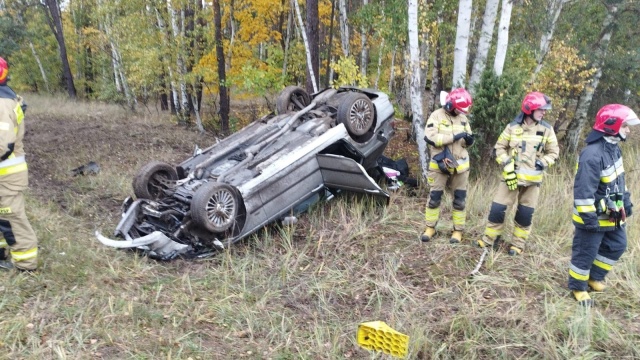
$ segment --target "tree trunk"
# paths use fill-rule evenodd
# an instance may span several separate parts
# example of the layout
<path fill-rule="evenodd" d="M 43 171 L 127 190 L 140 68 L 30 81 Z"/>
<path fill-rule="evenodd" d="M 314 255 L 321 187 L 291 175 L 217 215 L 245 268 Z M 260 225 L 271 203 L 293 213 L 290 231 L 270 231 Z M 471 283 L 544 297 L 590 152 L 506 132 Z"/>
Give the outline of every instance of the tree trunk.
<path fill-rule="evenodd" d="M 292 0 L 293 4 L 295 7 L 296 14 L 303 39 L 305 47 L 307 62 L 308 73 L 309 73 L 312 83 L 312 88 L 314 93 L 317 92 L 317 86 L 315 74 L 313 70 L 313 66 L 310 45 L 307 38 L 304 24 L 302 20 L 301 14 L 298 2 L 298 0 Z"/>
<path fill-rule="evenodd" d="M 176 56 L 175 62 L 177 75 L 174 81 L 175 87 L 174 91 L 178 92 L 178 94 L 174 95 L 174 99 L 178 116 L 181 122 L 188 123 L 188 119 L 190 111 L 188 107 L 189 103 L 187 92 L 187 88 L 185 80 L 186 71 L 184 57 L 184 33 L 182 25 L 183 21 L 180 21 L 184 18 L 179 15 L 172 5 L 171 0 L 167 0 L 167 10 L 169 15 L 173 37 L 173 39 L 176 44 L 175 48 Z"/>
<path fill-rule="evenodd" d="M 219 0 L 213 0 L 214 15 L 215 39 L 216 54 L 217 58 L 218 76 L 219 81 L 218 85 L 220 97 L 220 110 L 219 110 L 221 129 L 227 135 L 229 131 L 229 123 L 230 101 L 227 91 L 225 61 L 222 37 L 222 33 L 220 4 Z"/>
<path fill-rule="evenodd" d="M 328 46 L 326 60 L 327 58 L 326 73 L 326 77 L 325 86 L 327 89 L 330 85 L 331 80 L 330 77 L 331 68 L 330 66 L 333 58 L 332 53 L 333 34 L 334 24 L 335 0 L 331 0 L 331 13 L 330 17 L 329 36 Z"/>
<path fill-rule="evenodd" d="M 360 64 L 360 68 L 361 74 L 363 78 L 367 78 L 367 72 L 369 57 L 369 50 L 367 42 L 367 34 L 368 32 L 366 26 L 362 25 L 360 29 L 361 33 L 361 49 Z M 363 0 L 363 8 L 367 6 L 369 2 L 368 0 Z"/>
<path fill-rule="evenodd" d="M 452 87 L 464 87 L 466 83 L 466 75 L 468 51 L 469 34 L 472 8 L 472 0 L 459 0 L 458 14 L 456 36 L 454 52 Z"/>
<path fill-rule="evenodd" d="M 394 46 L 391 58 L 390 73 L 388 85 L 388 90 L 389 92 L 393 92 L 395 77 L 395 61 L 397 49 L 397 46 Z"/>
<path fill-rule="evenodd" d="M 604 20 L 600 37 L 595 47 L 594 54 L 594 60 L 590 67 L 597 69 L 591 80 L 585 87 L 580 97 L 574 117 L 568 127 L 564 141 L 566 153 L 571 154 L 577 153 L 579 141 L 587 121 L 587 116 L 593 97 L 595 91 L 602 75 L 602 69 L 608 50 L 610 42 L 615 26 L 615 22 L 618 10 L 617 5 L 611 5 L 607 7 L 607 14 Z"/>
<path fill-rule="evenodd" d="M 55 37 L 59 47 L 60 57 L 63 69 L 62 73 L 64 82 L 69 96 L 75 99 L 77 96 L 72 74 L 68 59 L 62 24 L 62 21 L 59 6 L 57 0 L 44 0 L 46 9 L 45 14 L 50 27 Z"/>
<path fill-rule="evenodd" d="M 46 73 L 44 69 L 41 61 L 39 57 L 31 40 L 29 40 L 29 45 L 35 60 L 38 66 L 47 92 L 50 93 L 50 89 Z"/>
<path fill-rule="evenodd" d="M 475 86 L 479 83 L 481 76 L 485 69 L 488 55 L 491 46 L 499 2 L 499 0 L 487 0 L 487 2 L 484 13 L 482 26 L 472 70 L 472 71 L 469 83 L 469 90 L 473 93 Z"/>
<path fill-rule="evenodd" d="M 339 13 L 341 36 L 341 43 L 344 56 L 349 56 L 350 52 L 349 41 L 350 39 L 349 34 L 349 30 L 347 12 L 347 7 L 346 0 L 339 0 Z"/>
<path fill-rule="evenodd" d="M 508 44 L 509 34 L 510 20 L 513 4 L 513 0 L 502 0 L 502 4 L 501 15 L 499 24 L 496 54 L 494 65 L 494 70 L 497 76 L 501 76 L 504 68 Z"/>
<path fill-rule="evenodd" d="M 424 139 L 424 131 L 422 101 L 422 91 L 420 77 L 420 61 L 418 27 L 418 0 L 409 0 L 408 5 L 408 26 L 409 42 L 410 64 L 410 75 L 411 79 L 410 84 L 413 132 L 418 146 L 418 150 L 423 179 L 426 179 L 428 167 L 427 158 L 427 148 Z"/>
<path fill-rule="evenodd" d="M 307 22 L 306 33 L 308 41 L 310 60 L 310 65 L 307 70 L 307 75 L 306 88 L 309 93 L 314 93 L 318 91 L 319 75 L 319 25 L 318 4 L 318 0 L 306 0 L 306 18 Z"/>
<path fill-rule="evenodd" d="M 377 72 L 374 84 L 374 88 L 378 90 L 379 81 L 381 73 L 382 61 L 384 50 L 384 45 L 385 41 L 383 37 L 380 44 L 378 57 Z"/>
<path fill-rule="evenodd" d="M 533 84 L 538 74 L 542 68 L 544 60 L 549 51 L 556 25 L 564 4 L 568 0 L 551 0 L 548 9 L 551 9 L 551 17 L 548 21 L 546 29 L 541 38 L 539 52 L 536 57 L 537 64 L 530 79 L 529 84 Z"/>

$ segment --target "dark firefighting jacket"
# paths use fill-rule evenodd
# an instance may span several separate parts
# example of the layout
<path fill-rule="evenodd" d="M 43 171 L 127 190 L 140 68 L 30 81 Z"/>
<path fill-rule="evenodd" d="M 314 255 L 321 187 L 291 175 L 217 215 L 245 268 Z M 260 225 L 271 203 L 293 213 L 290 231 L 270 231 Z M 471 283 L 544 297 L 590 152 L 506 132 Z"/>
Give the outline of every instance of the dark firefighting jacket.
<path fill-rule="evenodd" d="M 574 206 L 572 219 L 575 226 L 584 229 L 592 231 L 610 231 L 615 230 L 615 222 L 609 220 L 610 216 L 606 206 L 606 200 L 618 194 L 623 202 L 627 215 L 631 215 L 632 204 L 630 200 L 630 195 L 626 186 L 622 155 L 618 145 L 607 142 L 604 138 L 588 144 L 582 151 L 579 157 L 576 176 L 574 183 Z"/>
<path fill-rule="evenodd" d="M 439 171 L 438 163 L 432 158 L 444 151 L 446 146 L 457 163 L 455 170 L 456 173 L 462 173 L 469 170 L 469 156 L 466 142 L 464 138 L 454 141 L 454 136 L 461 133 L 465 133 L 472 134 L 468 119 L 464 114 L 460 114 L 453 116 L 444 110 L 444 107 L 432 112 L 425 127 L 425 135 L 428 140 L 431 159 L 429 166 L 430 170 Z"/>
<path fill-rule="evenodd" d="M 522 113 L 506 127 L 499 137 L 494 148 L 497 162 L 502 166 L 506 165 L 512 158 L 515 162 L 516 173 L 519 186 L 528 186 L 542 183 L 544 170 L 536 169 L 535 163 L 538 159 L 545 169 L 554 164 L 559 155 L 559 148 L 556 136 L 553 127 L 543 120 L 529 125 L 524 121 L 524 114 Z"/>

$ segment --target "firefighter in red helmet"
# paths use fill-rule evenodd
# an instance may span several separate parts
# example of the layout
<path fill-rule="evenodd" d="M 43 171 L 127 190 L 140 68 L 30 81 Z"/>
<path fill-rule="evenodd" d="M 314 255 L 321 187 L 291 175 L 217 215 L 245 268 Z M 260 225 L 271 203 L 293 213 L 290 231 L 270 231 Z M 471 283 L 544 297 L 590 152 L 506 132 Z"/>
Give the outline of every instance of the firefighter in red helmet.
<path fill-rule="evenodd" d="M 7 84 L 9 69 L 6 61 L 0 57 L 0 268 L 7 269 L 16 268 L 20 270 L 35 270 L 37 266 L 37 238 L 26 216 L 23 194 L 28 185 L 28 175 L 23 144 L 24 128 L 24 113 L 26 106 L 21 97 L 17 95 Z"/>
<path fill-rule="evenodd" d="M 465 208 L 469 171 L 469 155 L 466 147 L 473 145 L 474 140 L 469 121 L 465 115 L 469 114 L 472 103 L 471 95 L 463 88 L 456 88 L 446 95 L 442 102 L 443 107 L 433 112 L 428 119 L 425 129 L 425 140 L 429 146 L 429 152 L 431 156 L 427 178 L 430 189 L 429 198 L 425 212 L 426 228 L 421 237 L 421 241 L 428 242 L 436 233 L 435 229 L 440 215 L 440 206 L 443 194 L 448 185 L 453 194 L 453 208 L 452 212 L 453 224 L 453 231 L 450 239 L 450 243 L 458 243 L 462 240 L 462 236 L 465 228 L 466 214 Z"/>
<path fill-rule="evenodd" d="M 587 290 L 603 291 L 605 289 L 604 278 L 625 251 L 627 243 L 625 222 L 632 212 L 633 205 L 630 200 L 630 194 L 626 185 L 622 154 L 619 145 L 619 141 L 625 141 L 630 131 L 630 126 L 639 125 L 640 121 L 634 111 L 626 106 L 618 104 L 609 104 L 601 108 L 597 114 L 593 129 L 586 139 L 587 144 L 580 154 L 573 188 L 574 196 L 573 223 L 575 227 L 568 285 L 577 301 L 584 305 L 591 306 L 593 302 Z"/>
<path fill-rule="evenodd" d="M 547 111 L 551 109 L 551 100 L 541 92 L 531 92 L 524 97 L 521 107 L 521 112 L 504 130 L 499 137 L 494 148 L 497 162 L 501 166 L 503 180 L 500 184 L 492 202 L 486 228 L 482 238 L 475 243 L 481 247 L 494 245 L 502 236 L 506 212 L 513 205 L 517 202 L 517 209 L 515 214 L 513 236 L 510 242 L 509 255 L 518 255 L 523 251 L 532 228 L 532 219 L 538 200 L 540 188 L 545 170 L 554 164 L 559 154 L 559 147 L 553 127 L 542 119 Z"/>

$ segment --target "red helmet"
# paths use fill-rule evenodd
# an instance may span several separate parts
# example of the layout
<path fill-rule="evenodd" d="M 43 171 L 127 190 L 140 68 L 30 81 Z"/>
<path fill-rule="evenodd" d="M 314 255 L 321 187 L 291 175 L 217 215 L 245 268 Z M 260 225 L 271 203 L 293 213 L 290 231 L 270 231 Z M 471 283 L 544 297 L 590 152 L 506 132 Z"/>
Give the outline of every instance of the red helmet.
<path fill-rule="evenodd" d="M 526 95 L 523 100 L 521 108 L 522 112 L 528 115 L 532 114 L 534 110 L 540 109 L 543 110 L 549 110 L 552 108 L 551 103 L 551 99 L 543 93 L 539 92 L 531 92 Z"/>
<path fill-rule="evenodd" d="M 468 114 L 473 103 L 471 95 L 463 88 L 456 88 L 447 94 L 445 101 L 445 110 L 449 111 L 453 111 L 453 109 L 456 109 L 462 113 Z"/>
<path fill-rule="evenodd" d="M 8 65 L 6 61 L 1 57 L 0 58 L 0 84 L 2 84 L 6 82 L 8 74 Z"/>
<path fill-rule="evenodd" d="M 610 136 L 614 136 L 619 134 L 619 131 L 623 124 L 630 125 L 636 125 L 640 124 L 638 117 L 629 107 L 618 104 L 609 104 L 604 106 L 598 111 L 593 128 L 595 130 Z"/>

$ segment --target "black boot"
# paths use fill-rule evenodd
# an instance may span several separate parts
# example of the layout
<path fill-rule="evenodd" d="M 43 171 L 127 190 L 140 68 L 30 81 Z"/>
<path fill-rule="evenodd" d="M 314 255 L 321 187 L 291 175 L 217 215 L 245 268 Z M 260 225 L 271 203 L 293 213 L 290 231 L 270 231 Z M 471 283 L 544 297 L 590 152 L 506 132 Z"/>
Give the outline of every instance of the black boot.
<path fill-rule="evenodd" d="M 0 260 L 0 270 L 10 270 L 14 268 L 14 267 L 13 263 L 9 260 Z"/>

